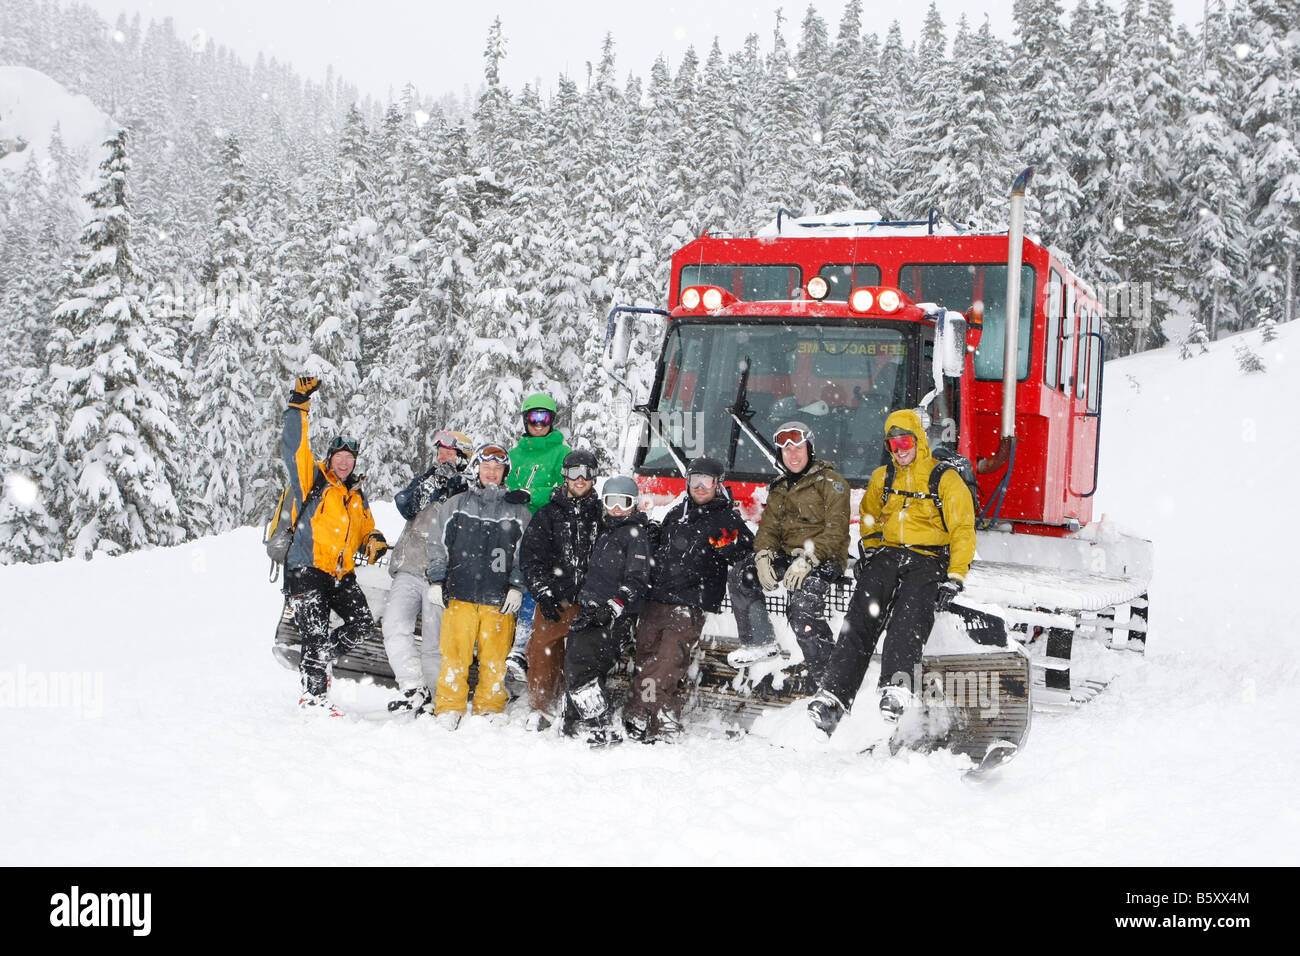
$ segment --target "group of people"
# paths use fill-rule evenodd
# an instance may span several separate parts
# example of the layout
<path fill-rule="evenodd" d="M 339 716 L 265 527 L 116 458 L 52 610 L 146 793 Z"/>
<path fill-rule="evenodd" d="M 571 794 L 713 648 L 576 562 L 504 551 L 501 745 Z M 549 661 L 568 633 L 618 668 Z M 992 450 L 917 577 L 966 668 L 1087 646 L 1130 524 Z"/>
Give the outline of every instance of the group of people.
<path fill-rule="evenodd" d="M 721 461 L 703 456 L 688 463 L 685 494 L 657 524 L 638 508 L 640 490 L 631 476 L 611 476 L 596 495 L 597 459 L 590 450 L 571 450 L 556 427 L 557 405 L 540 392 L 522 402 L 523 433 L 516 443 L 474 443 L 460 431 L 437 431 L 435 462 L 395 497 L 406 523 L 388 565 L 393 580 L 383 616 L 383 643 L 401 693 L 389 710 L 410 710 L 455 730 L 472 700 L 473 713 L 502 720 L 512 689 L 527 696 L 529 730 L 555 726 L 598 747 L 629 737 L 646 742 L 672 740 L 682 732 L 683 682 L 709 613 L 719 613 L 729 593 L 740 645 L 727 658 L 738 669 L 783 656 L 766 609 L 765 594 L 784 586 L 786 614 L 816 693 L 807 705 L 810 718 L 828 737 L 853 703 L 882 632 L 888 627 L 878 697 L 881 715 L 896 722 L 914 699 L 913 675 L 934 618 L 960 590 L 974 553 L 974 509 L 969 492 L 955 469 L 929 481 L 936 466 L 919 415 L 910 409 L 892 413 L 885 424 L 889 464 L 875 470 L 859 506 L 861 534 L 853 594 L 837 638 L 826 621 L 826 599 L 849 565 L 850 488 L 829 462 L 815 458 L 813 430 L 800 421 L 785 423 L 773 435 L 782 472 L 771 484 L 756 533 L 732 505 Z M 300 707 L 338 714 L 328 695 L 330 663 L 365 639 L 375 625 L 354 573 L 355 561 L 376 562 L 389 548 L 373 521 L 356 467 L 358 443 L 340 434 L 317 462 L 307 444 L 308 409 L 320 380 L 301 376 L 286 403 L 282 439 L 295 507 L 295 530 L 285 569 L 286 594 L 302 639 Z M 621 713 L 605 682 L 628 645 L 634 646 L 634 671 Z M 414 640 L 417 614 L 423 616 L 421 649 Z M 330 610 L 344 622 L 331 632 Z"/>

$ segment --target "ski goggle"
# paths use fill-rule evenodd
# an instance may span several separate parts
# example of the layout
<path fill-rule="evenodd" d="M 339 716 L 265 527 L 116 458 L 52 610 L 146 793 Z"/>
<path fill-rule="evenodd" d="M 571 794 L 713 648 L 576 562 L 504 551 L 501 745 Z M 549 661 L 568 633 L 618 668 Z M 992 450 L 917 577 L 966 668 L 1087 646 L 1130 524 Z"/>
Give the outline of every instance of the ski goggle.
<path fill-rule="evenodd" d="M 886 439 L 886 445 L 893 453 L 897 453 L 910 451 L 916 447 L 916 437 L 910 434 L 901 434 Z"/>
<path fill-rule="evenodd" d="M 566 479 L 573 480 L 584 480 L 591 481 L 595 476 L 595 470 L 585 465 L 578 465 L 563 469 L 563 475 Z"/>
<path fill-rule="evenodd" d="M 717 480 L 713 475 L 693 474 L 688 476 L 687 481 L 688 489 L 714 489 L 717 485 Z"/>
<path fill-rule="evenodd" d="M 334 439 L 329 448 L 329 454 L 331 457 L 336 453 L 342 451 L 346 451 L 350 453 L 355 457 L 359 452 L 359 441 L 353 438 L 345 436 L 339 436 Z"/>
<path fill-rule="evenodd" d="M 507 451 L 499 446 L 488 446 L 483 448 L 479 451 L 478 456 L 480 462 L 493 462 L 502 464 L 506 464 L 509 460 Z"/>
<path fill-rule="evenodd" d="M 441 447 L 453 449 L 458 449 L 459 447 L 456 437 L 449 431 L 441 430 L 436 433 L 434 440 L 435 447 Z"/>
<path fill-rule="evenodd" d="M 796 428 L 791 428 L 779 431 L 774 436 L 774 442 L 779 447 L 796 446 L 807 441 L 808 434 L 803 430 Z"/>
<path fill-rule="evenodd" d="M 613 493 L 602 496 L 602 500 L 605 508 L 611 510 L 616 509 L 630 509 L 635 506 L 635 496 Z"/>
<path fill-rule="evenodd" d="M 525 419 L 528 424 L 541 425 L 548 425 L 552 422 L 553 414 L 549 409 L 532 409 L 525 413 Z"/>

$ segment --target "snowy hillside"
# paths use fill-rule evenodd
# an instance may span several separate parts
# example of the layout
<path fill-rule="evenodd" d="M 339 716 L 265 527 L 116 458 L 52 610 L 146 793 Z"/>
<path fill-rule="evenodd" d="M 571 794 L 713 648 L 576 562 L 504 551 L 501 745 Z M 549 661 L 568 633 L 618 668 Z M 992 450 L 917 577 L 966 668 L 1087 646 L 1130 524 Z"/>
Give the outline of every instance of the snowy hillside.
<path fill-rule="evenodd" d="M 1300 460 L 1291 418 L 1300 395 L 1300 322 L 1266 348 L 1249 332 L 1269 371 L 1248 377 L 1237 371 L 1231 338 L 1188 362 L 1169 349 L 1108 364 L 1099 511 L 1156 541 L 1149 654 L 1123 656 L 1111 689 L 1077 714 L 1036 716 L 1027 751 L 985 785 L 967 785 L 957 772 L 964 761 L 946 754 L 875 760 L 855 755 L 852 733 L 778 749 L 751 737 L 734 743 L 695 737 L 677 747 L 626 745 L 607 752 L 470 719 L 453 735 L 424 723 L 303 719 L 296 709 L 297 677 L 274 663 L 269 652 L 280 603 L 254 529 L 117 559 L 0 568 L 0 709 L 4 710 L 3 761 L 17 786 L 0 787 L 0 841 L 8 864 L 242 864 L 633 863 L 1300 864 L 1295 729 L 1300 723 L 1300 653 L 1294 628 L 1291 489 Z M 388 692 L 344 683 L 335 691 L 345 707 L 378 711 Z M 378 522 L 392 540 L 401 524 L 390 504 L 379 506 Z M 42 698 L 59 674 L 70 677 L 61 702 Z"/>
<path fill-rule="evenodd" d="M 82 173 L 81 191 L 89 187 L 95 170 L 104 153 L 102 144 L 116 132 L 117 125 L 85 96 L 72 94 L 55 80 L 37 70 L 20 66 L 0 66 L 0 143 L 26 142 L 25 148 L 0 155 L 0 182 L 6 173 L 15 174 L 31 161 L 48 162 L 50 137 L 57 124 L 65 149 L 80 160 Z M 84 206 L 77 212 L 84 217 L 86 211 Z"/>

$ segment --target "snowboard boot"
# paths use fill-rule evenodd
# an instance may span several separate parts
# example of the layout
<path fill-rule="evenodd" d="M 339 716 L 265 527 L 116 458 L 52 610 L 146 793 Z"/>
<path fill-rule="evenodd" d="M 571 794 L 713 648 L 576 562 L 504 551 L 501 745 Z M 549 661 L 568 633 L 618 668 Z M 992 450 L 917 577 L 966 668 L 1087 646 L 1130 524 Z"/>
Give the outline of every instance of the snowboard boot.
<path fill-rule="evenodd" d="M 782 650 L 779 644 L 773 640 L 762 644 L 743 645 L 727 654 L 727 661 L 729 665 L 737 669 L 753 664 L 775 659 L 782 655 Z"/>
<path fill-rule="evenodd" d="M 832 735 L 845 712 L 844 706 L 834 694 L 825 690 L 820 690 L 807 706 L 809 718 L 817 728 L 826 734 L 828 738 Z"/>
<path fill-rule="evenodd" d="M 449 711 L 441 714 L 436 714 L 434 721 L 438 727 L 447 731 L 454 731 L 458 728 L 463 714 L 457 711 Z"/>
<path fill-rule="evenodd" d="M 298 705 L 301 711 L 310 714 L 317 714 L 332 717 L 340 717 L 344 716 L 343 712 L 330 702 L 325 694 L 313 694 L 304 692 L 299 698 Z"/>
<path fill-rule="evenodd" d="M 649 727 L 649 718 L 643 714 L 634 714 L 625 716 L 623 723 L 625 733 L 628 739 L 643 742 L 651 742 L 647 739 Z"/>
<path fill-rule="evenodd" d="M 623 742 L 623 736 L 615 724 L 611 722 L 601 722 L 590 726 L 585 741 L 593 750 L 617 745 Z"/>
<path fill-rule="evenodd" d="M 422 685 L 402 692 L 402 697 L 390 701 L 387 706 L 389 712 L 395 714 L 420 711 L 431 702 L 431 697 L 427 688 Z"/>
<path fill-rule="evenodd" d="M 539 710 L 535 710 L 530 712 L 525 721 L 524 730 L 531 732 L 544 732 L 552 727 L 553 721 L 551 716 L 544 712 Z"/>
<path fill-rule="evenodd" d="M 527 679 L 527 660 L 523 650 L 513 650 L 507 657 L 505 682 L 509 699 L 513 700 L 527 693 L 528 684 Z"/>
<path fill-rule="evenodd" d="M 889 723 L 898 723 L 901 719 L 913 700 L 913 695 L 907 688 L 894 685 L 888 685 L 880 689 L 879 707 L 882 718 Z"/>

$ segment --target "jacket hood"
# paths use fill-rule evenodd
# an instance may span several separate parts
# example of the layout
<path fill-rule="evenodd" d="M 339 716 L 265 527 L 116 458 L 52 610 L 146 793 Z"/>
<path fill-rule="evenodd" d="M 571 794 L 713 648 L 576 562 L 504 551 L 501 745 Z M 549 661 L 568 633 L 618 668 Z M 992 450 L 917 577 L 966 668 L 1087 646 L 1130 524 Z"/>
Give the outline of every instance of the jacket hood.
<path fill-rule="evenodd" d="M 915 436 L 917 441 L 917 461 L 931 457 L 931 451 L 928 444 L 928 440 L 919 414 L 913 409 L 902 409 L 891 413 L 886 420 L 885 429 L 885 435 L 893 427 L 902 428 Z"/>

